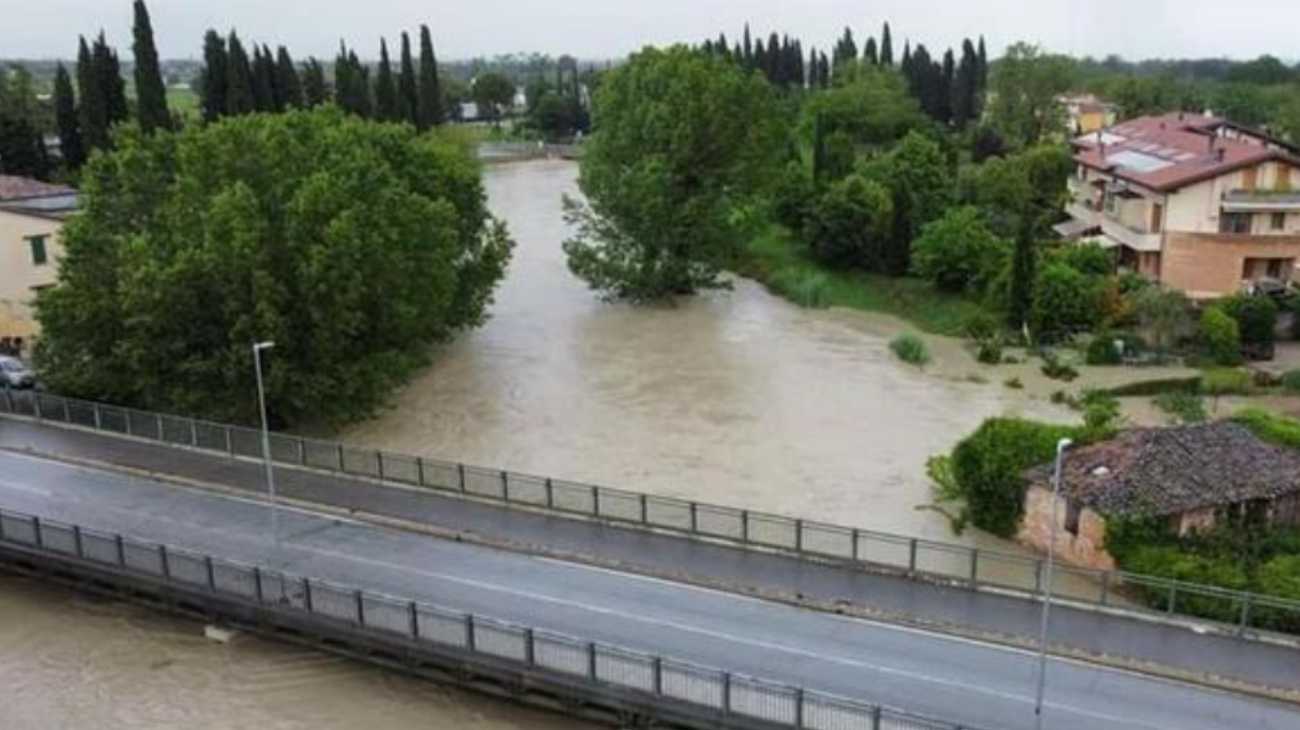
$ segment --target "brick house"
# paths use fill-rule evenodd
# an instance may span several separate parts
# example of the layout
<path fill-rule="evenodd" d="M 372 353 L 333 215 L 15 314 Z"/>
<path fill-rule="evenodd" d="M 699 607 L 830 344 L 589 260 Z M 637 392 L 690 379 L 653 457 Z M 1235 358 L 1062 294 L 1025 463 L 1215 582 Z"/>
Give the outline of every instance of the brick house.
<path fill-rule="evenodd" d="M 1055 552 L 1066 563 L 1088 568 L 1112 570 L 1116 563 L 1105 547 L 1105 521 L 1122 516 L 1153 516 L 1168 519 L 1171 528 L 1183 536 L 1230 520 L 1248 525 L 1277 524 L 1300 525 L 1300 452 L 1264 442 L 1243 426 L 1230 421 L 1162 429 L 1136 429 L 1123 432 L 1112 439 L 1068 452 L 1063 467 L 1060 495 L 1057 504 L 1057 536 Z M 1052 509 L 1051 463 L 1026 471 L 1025 514 L 1016 540 L 1044 552 L 1049 547 Z"/>
<path fill-rule="evenodd" d="M 1266 278 L 1292 280 L 1300 250 L 1300 148 L 1219 118 L 1186 113 L 1136 118 L 1074 139 L 1076 171 L 1069 181 L 1070 198 L 1066 210 L 1072 219 L 1056 227 L 1061 236 L 1117 249 L 1120 266 L 1182 290 L 1195 299 L 1207 299 L 1237 292 L 1245 282 Z"/>
<path fill-rule="evenodd" d="M 58 262 L 62 256 L 61 230 L 65 219 L 77 210 L 78 200 L 76 191 L 65 186 L 53 185 L 26 178 L 0 175 L 0 352 L 28 351 L 39 329 L 30 306 L 37 291 L 56 283 Z"/>

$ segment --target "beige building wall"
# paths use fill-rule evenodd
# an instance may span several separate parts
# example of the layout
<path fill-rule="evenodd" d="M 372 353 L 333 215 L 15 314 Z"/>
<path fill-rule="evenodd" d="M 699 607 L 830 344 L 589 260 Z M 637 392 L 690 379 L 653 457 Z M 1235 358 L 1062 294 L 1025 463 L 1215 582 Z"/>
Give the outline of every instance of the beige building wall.
<path fill-rule="evenodd" d="M 1114 560 L 1105 549 L 1105 521 L 1097 512 L 1085 507 L 1080 512 L 1077 535 L 1066 530 L 1067 504 L 1064 498 L 1057 499 L 1055 553 L 1061 560 L 1074 566 L 1100 570 L 1113 570 L 1117 567 Z M 1025 512 L 1017 538 L 1020 543 L 1046 553 L 1051 542 L 1052 506 L 1052 491 L 1040 486 L 1032 486 L 1027 490 L 1025 498 Z"/>
<path fill-rule="evenodd" d="M 33 316 L 31 305 L 37 288 L 54 284 L 57 277 L 57 263 L 63 255 L 60 234 L 62 223 L 57 220 L 0 210 L 0 337 L 21 337 L 29 341 L 37 332 L 38 328 Z M 46 242 L 46 263 L 41 265 L 34 264 L 30 236 L 48 235 Z"/>

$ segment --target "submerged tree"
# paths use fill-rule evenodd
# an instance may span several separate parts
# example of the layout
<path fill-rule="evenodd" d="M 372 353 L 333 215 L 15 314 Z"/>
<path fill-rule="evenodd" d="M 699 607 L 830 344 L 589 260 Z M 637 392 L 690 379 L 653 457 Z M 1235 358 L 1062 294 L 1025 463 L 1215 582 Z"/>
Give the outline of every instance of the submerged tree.
<path fill-rule="evenodd" d="M 567 216 L 579 232 L 564 245 L 571 271 L 608 297 L 645 301 L 724 285 L 718 277 L 735 248 L 737 237 L 731 217 L 740 196 L 758 191 L 776 178 L 785 137 L 771 87 L 756 74 L 749 74 L 728 61 L 680 46 L 664 50 L 648 49 L 632 56 L 628 63 L 608 73 L 597 90 L 594 114 L 601 126 L 588 145 L 581 164 L 580 185 L 590 204 L 566 199 Z"/>

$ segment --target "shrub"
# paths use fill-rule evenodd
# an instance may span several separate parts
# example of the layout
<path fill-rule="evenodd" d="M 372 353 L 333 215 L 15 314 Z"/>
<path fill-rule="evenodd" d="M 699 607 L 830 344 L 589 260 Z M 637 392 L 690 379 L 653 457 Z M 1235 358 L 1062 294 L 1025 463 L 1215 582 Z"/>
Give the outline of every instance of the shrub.
<path fill-rule="evenodd" d="M 1185 392 L 1170 392 L 1157 395 L 1153 402 L 1156 407 L 1170 416 L 1173 424 L 1186 424 L 1201 423 L 1207 420 L 1208 416 L 1203 399 L 1197 395 Z"/>
<path fill-rule="evenodd" d="M 1293 393 L 1300 393 L 1300 370 L 1290 370 L 1283 375 L 1281 381 L 1282 387 L 1286 390 Z"/>
<path fill-rule="evenodd" d="M 1173 546 L 1149 546 L 1136 548 L 1124 563 L 1124 569 L 1129 572 L 1187 582 L 1216 586 L 1232 590 L 1246 590 L 1249 586 L 1249 579 L 1245 569 L 1239 561 L 1229 556 L 1213 556 L 1190 553 Z M 1175 608 L 1178 612 L 1231 623 L 1239 618 L 1240 606 L 1233 600 L 1181 592 L 1176 599 Z M 1162 587 L 1143 588 L 1145 603 L 1162 610 L 1168 609 L 1169 591 Z"/>
<path fill-rule="evenodd" d="M 1241 359 L 1241 340 L 1239 324 L 1220 307 L 1210 306 L 1203 312 L 1200 323 L 1200 340 L 1207 354 L 1216 364 L 1230 366 L 1239 363 Z"/>
<path fill-rule="evenodd" d="M 940 289 L 953 292 L 984 289 L 1007 259 L 1010 249 L 1009 242 L 994 235 L 979 209 L 968 206 L 948 209 L 941 218 L 926 225 L 912 247 L 912 268 L 917 275 L 931 281 Z"/>
<path fill-rule="evenodd" d="M 1098 304 L 1098 288 L 1095 280 L 1064 264 L 1054 262 L 1043 268 L 1036 280 L 1030 314 L 1030 327 L 1038 338 L 1049 341 L 1053 341 L 1077 332 L 1089 329 L 1098 322 L 1100 312 Z"/>
<path fill-rule="evenodd" d="M 1182 338 L 1189 335 L 1193 328 L 1191 316 L 1192 304 L 1182 292 L 1151 285 L 1136 290 L 1133 295 L 1134 312 L 1141 325 L 1143 332 L 1148 336 L 1155 351 L 1162 356 Z"/>
<path fill-rule="evenodd" d="M 997 365 L 1001 363 L 1003 359 L 1003 352 L 1001 346 L 997 341 L 991 340 L 987 340 L 979 343 L 977 354 L 977 361 L 984 364 Z"/>
<path fill-rule="evenodd" d="M 1202 393 L 1212 396 L 1235 395 L 1250 395 L 1254 389 L 1252 376 L 1248 371 L 1234 368 L 1217 368 L 1206 371 L 1202 377 L 1200 389 Z"/>
<path fill-rule="evenodd" d="M 1066 382 L 1070 382 L 1077 378 L 1079 374 L 1076 369 L 1069 365 L 1060 361 L 1056 355 L 1051 353 L 1045 353 L 1043 357 L 1044 363 L 1041 369 L 1042 373 L 1049 378 Z"/>
<path fill-rule="evenodd" d="M 1009 389 L 1020 390 L 1024 388 L 1023 382 L 1017 377 L 1011 377 L 1004 381 L 1004 386 Z"/>
<path fill-rule="evenodd" d="M 917 336 L 910 333 L 905 333 L 893 339 L 890 343 L 890 348 L 898 358 L 910 364 L 922 366 L 929 362 L 930 358 L 926 344 Z"/>
<path fill-rule="evenodd" d="M 1095 336 L 1089 343 L 1086 353 L 1086 361 L 1088 365 L 1096 365 L 1101 366 L 1122 364 L 1124 356 L 1135 355 L 1142 352 L 1146 346 L 1145 342 L 1137 335 L 1130 333 L 1107 331 Z M 1115 346 L 1118 341 L 1120 346 Z"/>
<path fill-rule="evenodd" d="M 1233 416 L 1232 420 L 1247 427 L 1259 438 L 1280 445 L 1300 449 L 1300 420 L 1287 417 L 1260 409 L 1245 409 Z"/>
<path fill-rule="evenodd" d="M 1285 599 L 1300 601 L 1300 554 L 1277 555 L 1258 568 L 1253 583 L 1253 588 L 1256 592 Z M 1278 630 L 1292 632 L 1300 631 L 1300 616 L 1295 612 L 1261 607 L 1256 610 L 1255 618 L 1257 624 Z"/>
<path fill-rule="evenodd" d="M 815 257 L 831 266 L 846 268 L 863 267 L 879 270 L 883 267 L 884 248 L 889 238 L 894 217 L 894 208 L 891 193 L 879 183 L 856 174 L 832 184 L 817 200 L 805 231 Z"/>
<path fill-rule="evenodd" d="M 1112 252 L 1094 243 L 1068 245 L 1058 251 L 1055 259 L 1083 274 L 1093 276 L 1107 276 L 1113 274 L 1115 270 L 1115 257 Z"/>
<path fill-rule="evenodd" d="M 778 179 L 772 195 L 773 204 L 772 213 L 776 220 L 790 230 L 796 232 L 802 230 L 816 198 L 816 187 L 811 175 L 799 161 L 792 161 L 784 169 Z"/>
<path fill-rule="evenodd" d="M 952 474 L 967 504 L 967 509 L 973 524 L 994 534 L 1008 538 L 1013 537 L 1018 528 L 1023 512 L 1024 483 L 1022 474 L 1027 468 L 1053 460 L 1058 440 L 1078 436 L 1078 429 L 1067 426 L 1048 425 L 1019 419 L 996 418 L 985 421 L 977 431 L 958 444 L 952 455 Z"/>
<path fill-rule="evenodd" d="M 1275 333 L 1278 311 L 1276 304 L 1267 296 L 1252 296 L 1241 294 L 1222 300 L 1221 305 L 1225 312 L 1238 322 L 1242 346 L 1249 351 L 1271 353 L 1275 340 Z"/>
<path fill-rule="evenodd" d="M 1001 331 L 1000 319 L 990 313 L 981 311 L 967 318 L 963 325 L 963 330 L 966 336 L 976 342 L 999 338 Z"/>
<path fill-rule="evenodd" d="M 1084 424 L 1083 437 L 1090 442 L 1109 438 L 1115 434 L 1122 422 L 1121 405 L 1118 399 L 1106 391 L 1091 389 L 1085 391 L 1079 401 L 1084 410 Z"/>

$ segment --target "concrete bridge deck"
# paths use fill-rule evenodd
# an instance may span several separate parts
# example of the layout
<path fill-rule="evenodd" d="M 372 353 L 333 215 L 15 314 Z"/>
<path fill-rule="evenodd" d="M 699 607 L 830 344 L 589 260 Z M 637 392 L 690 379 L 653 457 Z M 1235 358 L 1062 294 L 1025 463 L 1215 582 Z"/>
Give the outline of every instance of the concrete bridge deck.
<path fill-rule="evenodd" d="M 1019 597 L 967 590 L 763 552 L 467 500 L 428 490 L 406 489 L 342 475 L 279 467 L 275 470 L 281 494 L 297 500 L 397 520 L 470 541 L 717 588 L 973 638 L 1028 647 L 1039 630 L 1039 604 Z M 1199 630 L 1195 622 L 1179 625 L 1062 606 L 1053 610 L 1051 633 L 1054 649 L 1063 656 L 1089 658 L 1122 667 L 1224 687 L 1271 691 L 1293 698 L 1300 697 L 1300 676 L 1294 647 L 1246 641 Z M 0 418 L 0 448 L 23 450 L 150 472 L 166 478 L 249 493 L 264 490 L 262 466 L 255 462 L 42 423 Z"/>
<path fill-rule="evenodd" d="M 476 545 L 461 544 L 301 510 L 281 510 L 278 536 L 271 535 L 270 508 L 259 502 L 12 453 L 0 453 L 0 507 L 147 539 L 395 595 L 481 613 L 524 624 L 742 672 L 812 689 L 897 707 L 964 724 L 1008 730 L 1033 727 L 1032 696 L 1036 660 L 1032 654 L 874 622 L 852 619 L 685 585 Z M 1292 705 L 1206 689 L 1068 661 L 1054 660 L 1049 663 L 1047 727 L 1064 730 L 1105 727 L 1119 729 L 1295 728 L 1300 724 L 1300 712 Z"/>

